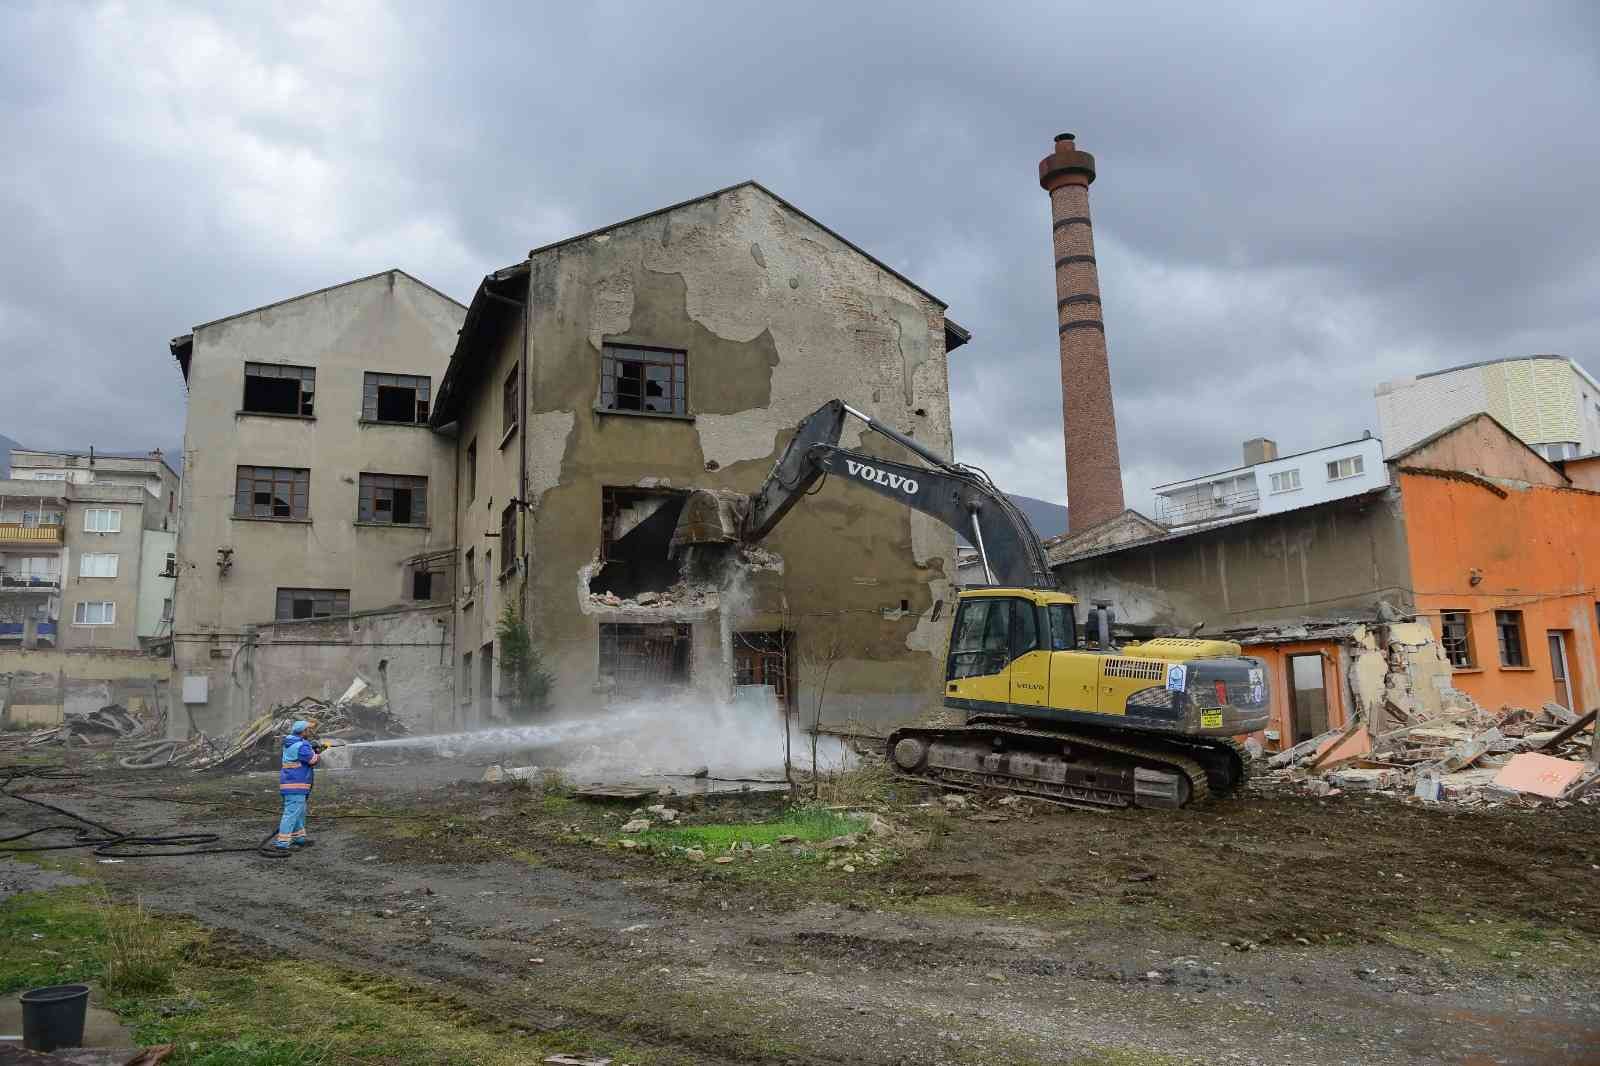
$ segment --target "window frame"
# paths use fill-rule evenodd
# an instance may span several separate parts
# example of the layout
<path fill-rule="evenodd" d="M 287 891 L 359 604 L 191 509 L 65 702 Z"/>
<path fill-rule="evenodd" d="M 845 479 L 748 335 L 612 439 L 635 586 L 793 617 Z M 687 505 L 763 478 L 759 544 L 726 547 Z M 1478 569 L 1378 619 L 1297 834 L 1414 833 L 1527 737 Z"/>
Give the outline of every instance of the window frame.
<path fill-rule="evenodd" d="M 429 523 L 428 500 L 428 478 L 423 476 L 360 472 L 358 476 L 358 498 L 357 523 L 412 528 L 427 527 Z M 410 520 L 403 522 L 395 521 L 395 492 L 406 491 L 411 493 Z M 387 498 L 389 519 L 380 517 L 379 501 Z"/>
<path fill-rule="evenodd" d="M 80 600 L 74 605 L 73 626 L 116 626 L 116 602 L 109 600 Z M 88 609 L 92 606 L 99 607 L 102 617 L 99 621 L 88 620 Z"/>
<path fill-rule="evenodd" d="M 644 416 L 690 418 L 687 360 L 688 350 L 641 345 L 602 344 L 600 378 L 597 409 L 605 413 Z M 619 366 L 635 364 L 641 367 L 665 367 L 667 371 L 667 410 L 648 410 L 643 405 L 648 398 L 644 393 L 644 386 L 651 380 L 643 369 L 638 379 L 640 391 L 636 399 L 641 404 L 638 408 L 617 406 L 618 384 L 622 379 L 618 372 Z"/>
<path fill-rule="evenodd" d="M 1447 660 L 1455 671 L 1473 670 L 1478 668 L 1474 650 L 1471 612 L 1467 610 L 1440 610 L 1440 644 Z M 1452 633 L 1452 627 L 1458 628 L 1458 632 Z"/>
<path fill-rule="evenodd" d="M 363 378 L 361 419 L 365 422 L 388 425 L 427 426 L 430 417 L 432 393 L 430 376 L 414 374 L 398 374 L 386 372 L 365 371 Z M 380 397 L 382 388 L 413 389 L 412 406 L 413 419 L 384 418 L 380 416 L 381 407 Z"/>
<path fill-rule="evenodd" d="M 88 533 L 115 534 L 122 532 L 122 508 L 113 508 L 91 507 L 84 510 L 83 532 Z M 110 516 L 110 525 L 106 528 L 98 528 L 91 526 L 90 518 L 95 515 L 104 516 Z"/>
<path fill-rule="evenodd" d="M 120 568 L 119 553 L 109 552 L 80 552 L 78 556 L 79 562 L 79 571 L 77 576 L 81 579 L 114 579 L 119 576 Z M 109 560 L 109 572 L 87 572 L 86 568 L 90 560 L 97 560 L 96 570 L 102 569 L 98 561 Z"/>
<path fill-rule="evenodd" d="M 475 499 L 475 495 L 478 463 L 477 440 L 476 435 L 468 444 L 466 450 L 466 502 L 471 504 Z"/>
<path fill-rule="evenodd" d="M 520 424 L 521 394 L 520 365 L 514 365 L 502 383 L 502 446 L 516 430 Z"/>
<path fill-rule="evenodd" d="M 322 621 L 348 616 L 350 612 L 350 589 L 295 587 L 275 587 L 274 622 Z M 312 613 L 305 616 L 293 615 L 293 605 L 297 599 L 309 598 L 295 594 L 311 594 Z M 318 600 L 326 598 L 330 610 L 325 614 L 316 613 Z M 291 612 L 286 616 L 282 612 L 287 597 Z"/>
<path fill-rule="evenodd" d="M 517 557 L 517 504 L 508 502 L 502 510 L 500 528 L 502 552 L 502 565 L 498 576 L 503 579 L 514 570 Z"/>
<path fill-rule="evenodd" d="M 288 468 L 240 464 L 236 466 L 234 502 L 232 516 L 239 519 L 273 521 L 309 521 L 309 468 Z M 276 500 L 280 485 L 288 485 L 289 515 L 276 515 Z M 260 484 L 268 484 L 267 514 L 255 513 L 258 506 L 254 500 Z M 247 510 L 240 511 L 241 485 L 247 480 L 250 484 L 244 493 Z M 297 498 L 299 509 L 296 513 Z"/>
<path fill-rule="evenodd" d="M 244 381 L 241 393 L 240 413 L 273 417 L 315 418 L 316 368 L 286 363 L 264 363 L 248 361 L 244 365 Z M 251 408 L 246 404 L 251 376 L 268 380 L 295 380 L 299 382 L 295 413 Z M 272 373 L 258 373 L 267 369 Z"/>
<path fill-rule="evenodd" d="M 1515 609 L 1495 609 L 1495 624 L 1500 663 L 1501 668 L 1520 669 L 1529 668 L 1526 634 L 1523 611 Z M 1507 633 L 1514 633 L 1516 640 L 1515 661 L 1509 661 Z"/>
<path fill-rule="evenodd" d="M 1359 454 L 1343 457 L 1327 462 L 1328 481 L 1347 480 L 1364 474 L 1364 456 Z M 1351 472 L 1346 474 L 1337 472 L 1345 462 L 1351 464 Z"/>
<path fill-rule="evenodd" d="M 1269 474 L 1269 494 L 1282 494 L 1301 490 L 1303 486 L 1299 468 L 1290 468 Z M 1278 487 L 1280 478 L 1292 478 L 1294 482 L 1283 487 Z"/>

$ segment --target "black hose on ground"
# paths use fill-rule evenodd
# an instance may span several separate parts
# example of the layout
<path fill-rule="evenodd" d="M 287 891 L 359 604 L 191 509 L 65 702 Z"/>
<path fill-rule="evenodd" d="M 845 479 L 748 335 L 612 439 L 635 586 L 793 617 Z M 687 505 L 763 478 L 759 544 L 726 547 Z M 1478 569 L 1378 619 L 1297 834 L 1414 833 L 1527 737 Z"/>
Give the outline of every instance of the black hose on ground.
<path fill-rule="evenodd" d="M 133 754 L 120 758 L 117 763 L 122 768 L 130 770 L 142 770 L 159 768 L 169 765 L 180 744 L 179 740 L 159 739 L 144 742 L 133 747 Z"/>
<path fill-rule="evenodd" d="M 121 859 L 239 853 L 255 853 L 281 857 L 267 846 L 276 834 L 276 830 L 271 831 L 256 845 L 249 847 L 203 847 L 221 841 L 219 834 L 199 833 L 150 836 L 123 832 L 55 805 L 11 791 L 13 783 L 21 780 L 68 781 L 85 779 L 86 775 L 53 767 L 0 766 L 0 794 L 62 815 L 78 823 L 46 826 L 0 838 L 0 854 L 68 850 L 89 847 L 94 855 Z M 14 842 L 51 832 L 72 832 L 73 840 L 68 843 L 14 846 Z M 160 848 L 156 851 L 128 851 L 127 848 Z"/>

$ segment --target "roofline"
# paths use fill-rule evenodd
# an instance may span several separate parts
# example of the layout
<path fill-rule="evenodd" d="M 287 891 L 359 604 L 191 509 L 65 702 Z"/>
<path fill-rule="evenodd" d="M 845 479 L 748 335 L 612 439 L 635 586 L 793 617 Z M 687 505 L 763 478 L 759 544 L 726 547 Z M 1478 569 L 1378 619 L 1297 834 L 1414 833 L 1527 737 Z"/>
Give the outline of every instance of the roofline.
<path fill-rule="evenodd" d="M 531 249 L 528 258 L 550 251 L 630 225 L 647 220 L 748 187 L 756 189 L 866 258 L 883 270 L 934 302 L 944 311 L 948 304 L 889 265 L 755 180 L 747 180 L 698 196 Z M 971 334 L 962 329 L 964 344 Z"/>
<path fill-rule="evenodd" d="M 483 329 L 483 312 L 490 302 L 483 297 L 491 285 L 522 279 L 526 279 L 531 271 L 531 262 L 525 260 L 484 276 L 475 290 L 474 296 L 458 332 L 457 343 L 451 354 L 445 372 L 433 397 L 429 426 L 436 431 L 458 420 L 455 392 L 460 374 L 465 373 L 466 352 L 479 342 L 479 336 Z"/>
<path fill-rule="evenodd" d="M 1479 418 L 1487 419 L 1524 449 L 1536 457 L 1559 476 L 1570 484 L 1571 480 L 1563 471 L 1536 449 L 1523 440 L 1491 414 L 1485 411 L 1479 411 L 1461 418 L 1390 457 L 1385 461 L 1391 464 L 1399 464 L 1402 459 L 1456 431 Z"/>
<path fill-rule="evenodd" d="M 1600 383 L 1573 358 L 1556 353 L 1537 353 L 1528 355 L 1512 356 L 1471 362 L 1416 374 L 1410 378 L 1392 379 L 1380 384 L 1391 386 L 1402 383 L 1467 370 L 1513 362 L 1540 360 L 1557 360 L 1567 362 L 1600 393 Z"/>
<path fill-rule="evenodd" d="M 180 477 L 176 470 L 167 462 L 164 453 L 161 458 L 157 459 L 149 454 L 134 454 L 100 451 L 96 450 L 92 457 L 96 459 L 115 459 L 135 461 L 159 462 L 176 479 Z M 11 455 L 24 454 L 46 456 L 64 456 L 78 458 L 90 458 L 90 452 L 59 449 L 35 449 L 18 447 L 11 449 Z"/>
<path fill-rule="evenodd" d="M 1252 470 L 1259 466 L 1301 457 L 1323 451 L 1373 441 L 1382 444 L 1382 438 L 1374 435 L 1331 444 L 1269 459 L 1259 463 L 1219 470 L 1214 472 L 1181 479 L 1169 483 L 1153 486 L 1150 491 L 1155 492 L 1163 489 L 1216 477 L 1237 471 Z"/>
<path fill-rule="evenodd" d="M 1329 507 L 1390 492 L 1397 487 L 1391 482 L 1361 492 L 1326 500 L 1313 502 L 1280 511 L 1257 513 L 1225 519 L 1191 528 L 1173 530 L 1162 536 L 1156 536 L 1115 545 L 1072 556 L 1052 565 L 1052 569 L 1088 559 L 1096 558 L 1126 550 L 1171 541 L 1249 522 L 1277 517 L 1319 507 Z"/>
<path fill-rule="evenodd" d="M 466 305 L 399 268 L 389 268 L 369 275 L 344 281 L 282 299 L 195 325 L 187 336 L 192 341 L 194 332 L 225 322 L 244 317 L 304 299 L 390 275 L 400 275 L 466 311 Z"/>

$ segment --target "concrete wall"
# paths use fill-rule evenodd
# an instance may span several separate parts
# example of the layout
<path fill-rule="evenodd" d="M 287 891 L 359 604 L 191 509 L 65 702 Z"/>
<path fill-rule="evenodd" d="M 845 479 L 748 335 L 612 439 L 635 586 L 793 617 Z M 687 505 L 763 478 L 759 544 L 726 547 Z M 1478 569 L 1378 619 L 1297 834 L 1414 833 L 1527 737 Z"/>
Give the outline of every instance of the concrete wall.
<path fill-rule="evenodd" d="M 461 306 L 399 271 L 391 271 L 195 328 L 190 363 L 175 639 L 178 673 L 210 676 L 210 704 L 192 709 L 201 728 L 214 732 L 247 719 L 254 706 L 228 678 L 228 667 L 246 625 L 272 623 L 279 587 L 349 589 L 352 611 L 399 605 L 408 598 L 406 559 L 422 552 L 451 548 L 454 506 L 453 443 L 422 426 L 362 423 L 363 374 L 370 370 L 431 376 L 437 389 L 465 311 Z M 238 465 L 310 468 L 309 519 L 302 521 L 259 520 L 233 517 L 234 483 Z M 241 414 L 246 361 L 312 366 L 317 370 L 314 418 Z M 427 476 L 429 527 L 382 527 L 357 524 L 358 479 L 361 472 Z M 326 683 L 349 682 L 350 667 L 330 663 Z M 231 565 L 224 571 L 218 564 L 218 550 L 231 548 Z"/>
<path fill-rule="evenodd" d="M 533 634 L 557 680 L 558 705 L 595 705 L 599 626 L 605 622 L 684 620 L 694 624 L 694 684 L 709 700 L 729 692 L 726 629 L 793 629 L 801 656 L 814 659 L 838 632 L 840 653 L 829 682 L 824 721 L 884 724 L 908 718 L 938 701 L 949 612 L 933 621 L 934 603 L 948 596 L 954 576 L 954 536 L 938 523 L 835 479 L 794 509 L 765 545 L 782 558 L 782 568 L 757 573 L 737 606 L 716 599 L 696 609 L 618 609 L 592 603 L 583 581 L 600 548 L 602 487 L 642 485 L 755 490 L 798 420 L 837 396 L 947 455 L 951 448 L 943 307 L 758 188 L 741 188 L 532 256 L 526 312 L 530 370 L 523 427 L 501 445 L 500 384 L 522 351 L 522 323 L 506 315 L 461 422 L 458 443 L 477 441 L 479 483 L 474 501 L 461 510 L 460 546 L 481 560 L 488 550 L 500 560 L 499 511 L 517 490 L 519 452 L 525 449 L 528 477 L 522 539 L 530 543 L 526 593 Z M 597 411 L 602 346 L 607 342 L 686 350 L 689 418 L 652 417 Z M 521 595 L 522 582 L 489 575 L 462 614 L 460 650 L 481 654 L 506 595 Z M 887 442 L 863 441 L 852 425 L 843 442 L 885 456 L 899 451 Z M 808 670 L 802 670 L 800 702 L 810 717 Z"/>
<path fill-rule="evenodd" d="M 165 601 L 174 596 L 175 578 L 166 575 L 166 556 L 176 551 L 177 531 L 152 530 L 143 530 L 141 553 L 140 580 L 137 596 L 137 637 L 144 641 L 170 633 L 170 624 L 164 613 Z"/>
<path fill-rule="evenodd" d="M 1204 622 L 1213 631 L 1235 626 L 1290 619 L 1370 616 L 1381 597 L 1403 612 L 1410 609 L 1412 584 L 1400 495 L 1394 489 L 1333 501 L 1316 507 L 1255 518 L 1068 562 L 1054 568 L 1065 589 L 1086 602 L 1098 598 L 1110 599 L 1125 622 L 1185 627 Z"/>
<path fill-rule="evenodd" d="M 212 684 L 224 686 L 224 693 L 212 692 L 214 704 L 220 694 L 231 705 L 252 708 L 255 715 L 306 696 L 335 700 L 358 674 L 390 699 L 392 710 L 417 733 L 444 731 L 454 725 L 450 711 L 452 670 L 449 604 L 432 606 L 357 613 L 342 619 L 292 622 L 263 626 L 239 647 L 222 668 L 214 671 Z"/>

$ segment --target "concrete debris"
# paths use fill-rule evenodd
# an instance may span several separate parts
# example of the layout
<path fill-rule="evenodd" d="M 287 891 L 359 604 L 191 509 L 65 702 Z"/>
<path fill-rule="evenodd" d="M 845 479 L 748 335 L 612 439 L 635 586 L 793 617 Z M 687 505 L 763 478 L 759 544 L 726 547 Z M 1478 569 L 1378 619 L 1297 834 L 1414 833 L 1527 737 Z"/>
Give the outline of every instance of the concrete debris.
<path fill-rule="evenodd" d="M 509 781 L 528 781 L 539 777 L 542 771 L 539 766 L 529 766 L 505 768 L 500 764 L 493 764 L 486 769 L 481 779 L 484 783 L 501 783 Z"/>
<path fill-rule="evenodd" d="M 663 804 L 656 804 L 645 808 L 645 812 L 661 822 L 672 823 L 677 821 L 680 812 Z"/>
<path fill-rule="evenodd" d="M 667 589 L 659 591 L 642 591 L 629 598 L 623 598 L 612 592 L 590 592 L 589 597 L 590 604 L 623 610 L 636 609 L 652 612 L 668 612 L 681 609 L 704 609 L 716 604 L 718 593 L 713 585 L 681 581 Z"/>
<path fill-rule="evenodd" d="M 641 833 L 651 828 L 653 823 L 647 819 L 635 819 L 628 822 L 621 827 L 621 832 L 631 834 Z"/>
<path fill-rule="evenodd" d="M 1598 776 L 1587 762 L 1594 742 L 1595 711 L 1581 717 L 1550 703 L 1537 711 L 1508 707 L 1490 713 L 1460 693 L 1446 689 L 1453 706 L 1377 736 L 1362 722 L 1309 739 L 1266 760 L 1267 778 L 1288 782 L 1310 795 L 1324 797 L 1346 792 L 1376 793 L 1414 802 L 1449 804 L 1460 808 L 1535 807 L 1544 801 L 1595 803 L 1600 797 L 1583 794 Z"/>

